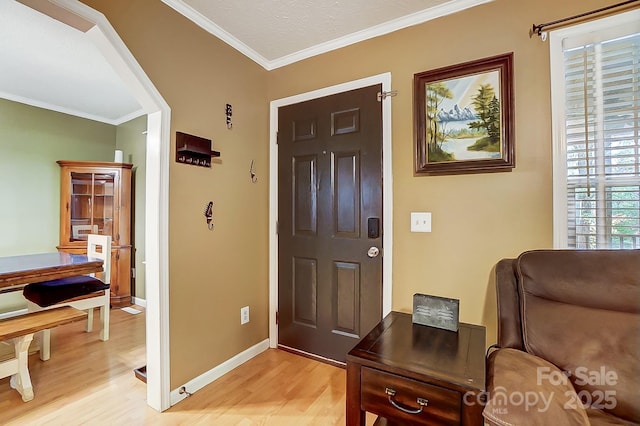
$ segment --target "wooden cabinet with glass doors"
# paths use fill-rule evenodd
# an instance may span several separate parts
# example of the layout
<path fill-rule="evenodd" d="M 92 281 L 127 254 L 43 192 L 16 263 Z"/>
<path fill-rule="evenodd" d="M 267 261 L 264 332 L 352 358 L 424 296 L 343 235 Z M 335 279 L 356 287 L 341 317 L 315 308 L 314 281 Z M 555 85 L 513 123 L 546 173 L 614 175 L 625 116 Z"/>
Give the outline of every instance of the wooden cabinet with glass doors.
<path fill-rule="evenodd" d="M 131 164 L 100 162 L 57 161 L 61 168 L 60 229 L 60 243 L 57 250 L 79 254 L 86 254 L 88 233 L 112 236 L 110 293 L 112 308 L 131 305 L 131 253 L 132 249 L 130 236 L 131 224 Z"/>

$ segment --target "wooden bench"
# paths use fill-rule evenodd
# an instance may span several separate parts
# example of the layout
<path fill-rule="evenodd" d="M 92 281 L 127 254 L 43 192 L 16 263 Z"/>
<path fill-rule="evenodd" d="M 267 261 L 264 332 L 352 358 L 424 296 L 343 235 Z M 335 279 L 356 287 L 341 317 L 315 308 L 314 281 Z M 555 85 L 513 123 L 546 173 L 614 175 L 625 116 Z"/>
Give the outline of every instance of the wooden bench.
<path fill-rule="evenodd" d="M 18 391 L 25 402 L 32 400 L 34 396 L 33 389 L 28 369 L 28 352 L 30 343 L 33 339 L 34 333 L 87 318 L 87 313 L 69 306 L 65 306 L 57 308 L 35 312 L 0 320 L 0 341 L 8 340 L 13 342 L 15 353 L 14 358 L 0 362 L 0 378 L 11 376 L 10 386 Z"/>

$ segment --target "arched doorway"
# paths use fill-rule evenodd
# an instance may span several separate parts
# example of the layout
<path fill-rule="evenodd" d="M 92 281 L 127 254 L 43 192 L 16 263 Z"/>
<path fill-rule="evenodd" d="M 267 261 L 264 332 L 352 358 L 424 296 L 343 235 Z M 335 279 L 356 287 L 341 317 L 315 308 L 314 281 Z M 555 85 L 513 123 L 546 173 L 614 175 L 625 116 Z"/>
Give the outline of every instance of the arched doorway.
<path fill-rule="evenodd" d="M 146 272 L 146 334 L 147 404 L 156 410 L 162 411 L 170 407 L 169 360 L 168 285 L 168 188 L 170 132 L 170 109 L 104 15 L 76 0 L 50 0 L 46 2 L 25 0 L 21 2 L 59 21 L 85 32 L 130 90 L 147 114 L 146 163 L 146 214 L 145 218 Z"/>

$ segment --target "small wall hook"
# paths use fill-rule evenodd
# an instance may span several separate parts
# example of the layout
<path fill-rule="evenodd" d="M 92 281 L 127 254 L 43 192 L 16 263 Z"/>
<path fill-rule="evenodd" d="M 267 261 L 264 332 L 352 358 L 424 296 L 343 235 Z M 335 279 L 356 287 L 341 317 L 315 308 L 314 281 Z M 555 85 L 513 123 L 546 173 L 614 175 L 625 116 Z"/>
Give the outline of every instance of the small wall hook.
<path fill-rule="evenodd" d="M 250 178 L 252 183 L 256 183 L 258 180 L 256 176 L 255 169 L 255 165 L 254 160 L 252 160 L 250 166 Z"/>
<path fill-rule="evenodd" d="M 227 103 L 225 107 L 226 120 L 226 124 L 228 129 L 232 129 L 232 118 L 231 120 L 232 114 L 232 105 L 228 103 Z"/>
<path fill-rule="evenodd" d="M 211 200 L 207 205 L 206 203 L 203 213 L 206 219 L 206 222 L 209 230 L 213 230 L 213 222 L 212 224 L 213 213 L 212 209 L 214 204 Z"/>

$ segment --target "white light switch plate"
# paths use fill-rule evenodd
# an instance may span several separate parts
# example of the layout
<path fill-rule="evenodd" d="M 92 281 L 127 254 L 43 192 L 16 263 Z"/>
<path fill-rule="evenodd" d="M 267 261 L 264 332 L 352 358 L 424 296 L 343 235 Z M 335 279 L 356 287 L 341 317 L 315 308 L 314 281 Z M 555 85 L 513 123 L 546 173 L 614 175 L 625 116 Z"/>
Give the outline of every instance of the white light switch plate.
<path fill-rule="evenodd" d="M 411 212 L 411 232 L 431 232 L 431 212 Z"/>

